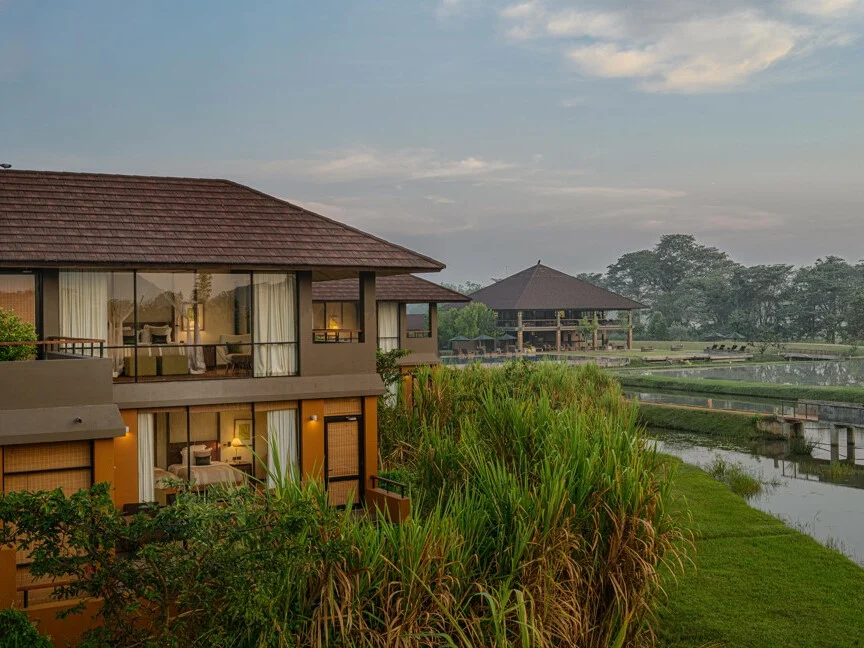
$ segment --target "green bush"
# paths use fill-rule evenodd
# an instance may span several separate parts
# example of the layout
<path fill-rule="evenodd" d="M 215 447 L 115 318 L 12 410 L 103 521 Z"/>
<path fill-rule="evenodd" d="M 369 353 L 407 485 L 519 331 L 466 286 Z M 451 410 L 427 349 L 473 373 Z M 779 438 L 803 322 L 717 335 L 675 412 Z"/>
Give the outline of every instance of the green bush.
<path fill-rule="evenodd" d="M 0 648 L 51 648 L 52 644 L 49 639 L 39 634 L 35 627 L 24 613 L 14 609 L 0 609 Z"/>
<path fill-rule="evenodd" d="M 0 308 L 0 342 L 35 342 L 37 338 L 35 329 L 32 324 L 23 321 L 12 311 Z M 36 353 L 36 347 L 31 345 L 23 345 L 21 346 L 0 346 L 0 361 L 13 361 L 27 359 Z"/>
<path fill-rule="evenodd" d="M 766 436 L 758 430 L 758 423 L 765 417 L 714 410 L 692 409 L 640 403 L 638 412 L 639 420 L 649 427 L 691 432 L 721 438 L 746 440 Z"/>

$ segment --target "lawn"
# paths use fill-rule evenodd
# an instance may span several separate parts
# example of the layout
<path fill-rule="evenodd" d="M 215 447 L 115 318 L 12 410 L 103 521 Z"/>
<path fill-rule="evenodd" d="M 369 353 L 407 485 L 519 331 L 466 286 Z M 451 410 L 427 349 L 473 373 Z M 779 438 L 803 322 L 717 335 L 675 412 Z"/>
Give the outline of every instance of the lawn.
<path fill-rule="evenodd" d="M 755 648 L 781 646 L 840 648 L 864 645 L 864 570 L 843 556 L 790 528 L 775 518 L 750 507 L 738 496 L 697 468 L 680 464 L 675 481 L 675 491 L 687 501 L 678 503 L 683 517 L 688 507 L 693 519 L 688 523 L 697 535 L 695 565 L 689 565 L 684 576 L 666 579 L 669 600 L 659 610 L 658 634 L 661 646 L 687 647 L 718 646 Z"/>

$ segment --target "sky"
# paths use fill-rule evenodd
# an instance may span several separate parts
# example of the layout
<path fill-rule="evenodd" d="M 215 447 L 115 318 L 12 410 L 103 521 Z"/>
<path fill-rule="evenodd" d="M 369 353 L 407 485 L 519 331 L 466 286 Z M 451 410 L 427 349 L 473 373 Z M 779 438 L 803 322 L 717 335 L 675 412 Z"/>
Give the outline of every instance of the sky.
<path fill-rule="evenodd" d="M 651 247 L 662 234 L 686 232 L 725 250 L 741 263 L 808 263 L 832 253 L 857 262 L 864 251 L 864 0 L 476 0 L 152 1 L 147 2 L 0 0 L 0 160 L 18 168 L 231 178 L 437 258 L 448 265 L 439 280 L 489 282 L 541 261 L 567 272 L 599 272 L 625 252 Z"/>

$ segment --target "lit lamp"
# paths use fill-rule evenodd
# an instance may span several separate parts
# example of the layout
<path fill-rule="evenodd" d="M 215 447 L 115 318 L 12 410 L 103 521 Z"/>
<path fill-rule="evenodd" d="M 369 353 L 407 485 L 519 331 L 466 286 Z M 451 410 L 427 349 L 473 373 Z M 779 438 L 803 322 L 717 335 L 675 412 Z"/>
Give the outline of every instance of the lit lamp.
<path fill-rule="evenodd" d="M 231 442 L 231 447 L 236 448 L 241 448 L 244 444 L 238 437 L 234 437 Z M 235 463 L 240 461 L 241 457 L 238 450 L 235 450 L 236 455 L 232 458 Z"/>

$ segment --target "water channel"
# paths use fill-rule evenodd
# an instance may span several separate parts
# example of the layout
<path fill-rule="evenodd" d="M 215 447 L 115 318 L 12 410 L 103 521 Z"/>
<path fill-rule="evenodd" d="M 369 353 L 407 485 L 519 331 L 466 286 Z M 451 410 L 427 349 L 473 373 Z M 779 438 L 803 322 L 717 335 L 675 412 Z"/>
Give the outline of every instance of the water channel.
<path fill-rule="evenodd" d="M 760 364 L 731 364 L 719 366 L 676 368 L 672 369 L 641 369 L 637 372 L 642 375 L 655 375 L 669 377 L 722 380 L 813 386 L 841 386 L 864 387 L 864 360 L 772 363 Z"/>

